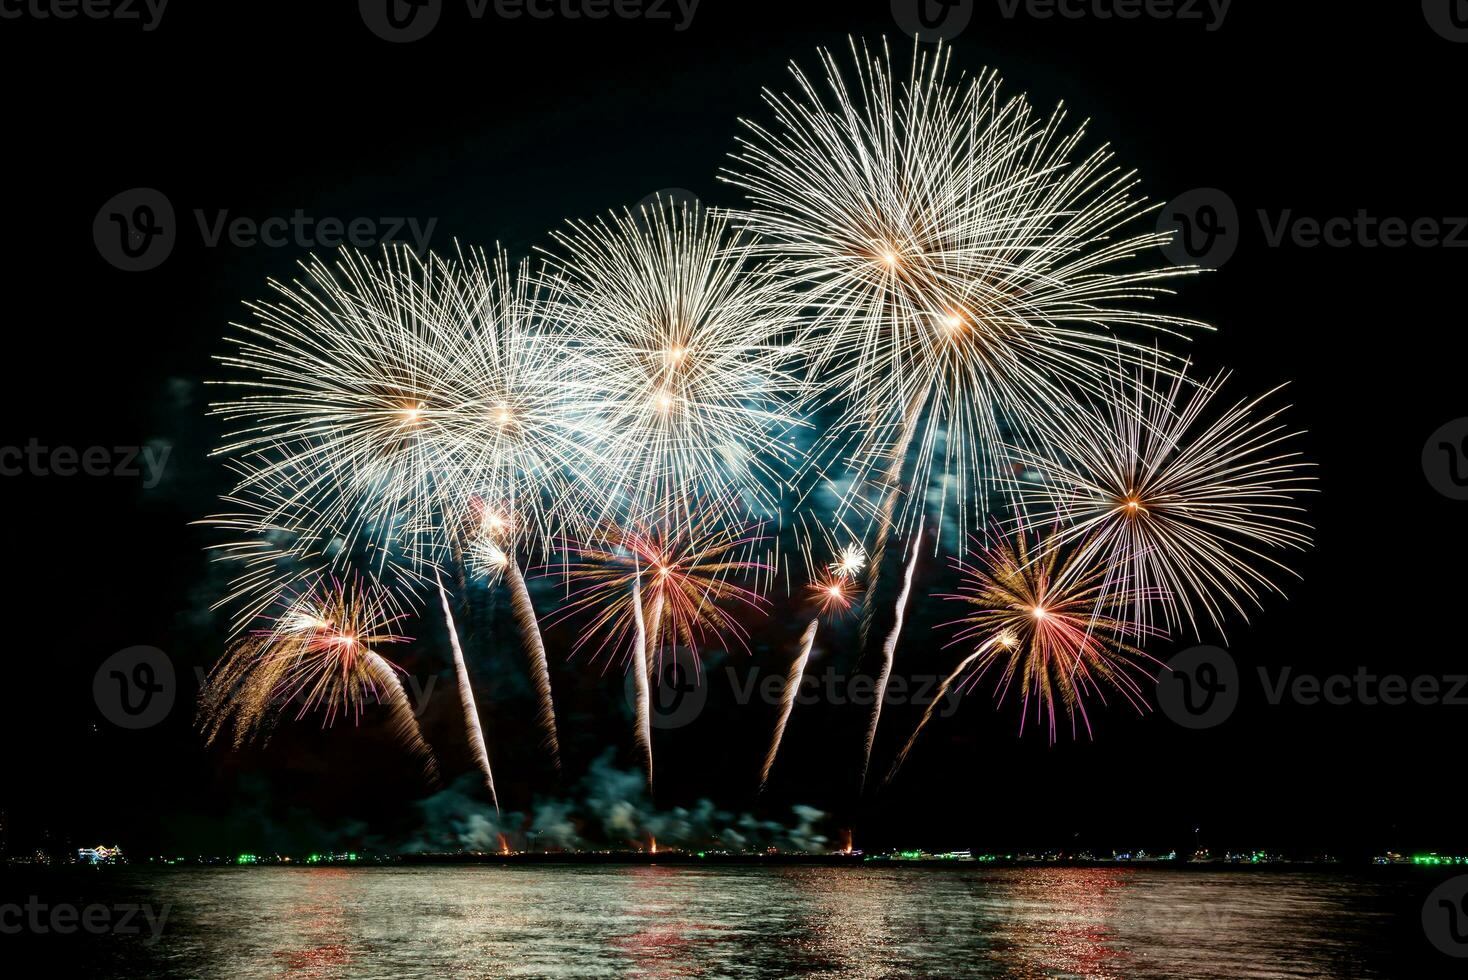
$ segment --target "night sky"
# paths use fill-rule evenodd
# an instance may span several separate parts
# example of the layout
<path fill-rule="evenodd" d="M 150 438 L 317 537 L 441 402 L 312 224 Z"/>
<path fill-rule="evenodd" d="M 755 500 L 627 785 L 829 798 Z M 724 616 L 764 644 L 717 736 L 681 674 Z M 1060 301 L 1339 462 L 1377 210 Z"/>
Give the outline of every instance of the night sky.
<path fill-rule="evenodd" d="M 685 31 L 670 20 L 473 19 L 453 0 L 425 40 L 390 45 L 368 31 L 354 3 L 171 3 L 154 31 L 121 20 L 0 20 L 0 75 L 5 81 L 7 351 L 0 446 L 168 446 L 164 477 L 0 476 L 7 534 L 7 667 L 0 788 L 12 849 L 40 840 L 120 843 L 135 854 L 404 843 L 423 835 L 426 795 L 411 763 L 377 727 L 283 722 L 265 749 L 207 750 L 192 724 L 197 673 L 222 653 L 225 620 L 207 611 L 228 577 L 203 551 L 217 537 L 197 525 L 229 482 L 211 450 L 221 423 L 204 415 L 225 330 L 272 277 L 289 278 L 307 248 L 207 244 L 196 215 L 433 219 L 431 247 L 500 242 L 515 255 L 547 242 L 547 229 L 676 187 L 716 205 L 740 200 L 714 176 L 733 147 L 739 116 L 765 119 L 760 87 L 785 87 L 790 58 L 813 66 L 816 47 L 887 34 L 902 65 L 910 45 L 884 0 L 806 12 L 803 4 L 702 0 Z M 826 827 L 857 826 L 858 846 L 1191 848 L 1196 825 L 1206 846 L 1366 853 L 1468 847 L 1454 794 L 1468 705 L 1270 705 L 1257 671 L 1445 678 L 1466 673 L 1461 618 L 1468 504 L 1437 493 L 1423 475 L 1422 446 L 1439 426 L 1465 415 L 1461 289 L 1468 252 L 1448 247 L 1269 244 L 1281 217 L 1450 219 L 1468 212 L 1462 189 L 1461 103 L 1468 47 L 1437 35 L 1414 2 L 1360 11 L 1324 5 L 1235 3 L 1216 31 L 1196 20 L 1007 17 L 989 0 L 955 41 L 954 62 L 971 71 L 989 65 L 1042 108 L 1062 100 L 1160 202 L 1196 188 L 1221 188 L 1238 208 L 1237 250 L 1219 271 L 1184 282 L 1172 308 L 1220 328 L 1190 346 L 1201 369 L 1232 368 L 1238 397 L 1281 385 L 1320 481 L 1308 504 L 1318 546 L 1295 562 L 1303 578 L 1226 636 L 1243 678 L 1239 706 L 1223 725 L 1197 732 L 1117 703 L 1099 713 L 1094 740 L 1019 735 L 1016 703 L 995 708 L 985 687 L 929 731 L 894 784 L 859 806 L 854 797 L 862 712 L 826 704 L 797 707 L 771 788 L 756 799 L 755 774 L 775 712 L 764 704 L 738 707 L 726 668 L 782 671 L 806 618 L 781 602 L 751 650 L 711 661 L 707 707 L 686 727 L 656 733 L 660 808 L 710 799 L 723 809 L 789 822 L 795 803 L 830 812 Z M 569 630 L 548 631 L 566 774 L 558 786 L 537 749 L 524 663 L 502 602 L 480 602 L 465 631 L 502 797 L 510 810 L 583 791 L 577 780 L 610 747 L 615 767 L 636 765 L 621 674 L 569 654 Z M 93 675 L 110 654 L 140 644 L 165 650 L 178 675 L 177 703 L 163 722 L 138 732 L 112 726 L 93 700 Z M 99 255 L 91 224 L 106 200 L 137 186 L 159 189 L 176 211 L 178 242 L 157 269 L 125 273 Z M 431 616 L 402 663 L 421 682 L 437 678 L 422 724 L 447 776 L 470 772 L 442 629 Z M 920 568 L 897 671 L 932 674 L 953 661 L 930 628 L 951 615 L 926 594 L 952 585 L 938 562 Z M 881 771 L 917 716 L 908 706 L 886 714 L 873 768 Z M 852 623 L 825 635 L 814 670 L 852 665 Z M 1195 643 L 1188 637 L 1148 648 L 1163 660 Z"/>

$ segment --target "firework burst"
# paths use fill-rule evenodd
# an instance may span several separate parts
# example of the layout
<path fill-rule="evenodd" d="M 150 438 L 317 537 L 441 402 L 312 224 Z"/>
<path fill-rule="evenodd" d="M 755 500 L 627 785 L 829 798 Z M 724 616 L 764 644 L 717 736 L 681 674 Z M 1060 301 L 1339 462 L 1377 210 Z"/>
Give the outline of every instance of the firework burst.
<path fill-rule="evenodd" d="M 343 715 L 358 721 L 369 702 L 385 706 L 400 740 L 421 761 L 431 782 L 437 778 L 436 764 L 415 720 L 396 667 L 374 648 L 409 641 L 393 630 L 403 616 L 389 594 L 363 583 L 345 584 L 322 576 L 288 604 L 271 626 L 237 643 L 211 676 L 201 704 L 200 721 L 211 743 L 228 729 L 236 746 L 267 731 L 280 707 L 297 702 L 296 719 L 319 710 L 327 727 Z"/>
<path fill-rule="evenodd" d="M 740 523 L 777 514 L 785 477 L 798 453 L 787 433 L 798 422 L 793 406 L 799 385 L 786 369 L 796 320 L 793 306 L 773 275 L 754 264 L 752 239 L 730 231 L 724 218 L 697 207 L 659 201 L 653 205 L 590 222 L 574 222 L 555 238 L 560 250 L 549 259 L 547 315 L 573 342 L 597 404 L 597 426 L 606 439 L 603 466 L 591 483 L 603 491 L 593 512 L 603 519 L 632 524 L 692 523 L 691 501 L 718 520 Z"/>
<path fill-rule="evenodd" d="M 1010 540 L 1001 540 L 984 551 L 982 566 L 955 559 L 955 567 L 963 577 L 957 593 L 940 597 L 969 606 L 966 616 L 945 626 L 959 627 L 950 645 L 976 643 L 976 647 L 949 678 L 971 671 L 967 687 L 992 669 L 997 671 L 996 696 L 1001 702 L 1016 688 L 1021 702 L 1021 733 L 1033 707 L 1035 721 L 1045 723 L 1051 741 L 1056 740 L 1059 716 L 1064 715 L 1074 737 L 1080 727 L 1092 732 L 1085 700 L 1092 696 L 1104 704 L 1107 691 L 1115 691 L 1141 712 L 1146 704 L 1139 678 L 1148 677 L 1151 658 L 1124 638 L 1154 631 L 1124 619 L 1133 597 L 1103 588 L 1104 571 L 1082 560 L 1082 552 L 1060 549 L 1052 536 L 1035 550 L 1023 528 Z"/>
<path fill-rule="evenodd" d="M 995 74 L 949 74 L 949 48 L 917 54 L 905 83 L 895 75 L 885 43 L 879 54 L 853 43 L 854 85 L 829 53 L 823 51 L 824 87 L 792 65 L 796 94 L 765 94 L 776 121 L 771 129 L 751 122 L 725 178 L 746 191 L 752 204 L 740 221 L 769 243 L 765 248 L 812 315 L 800 345 L 811 377 L 846 408 L 814 459 L 844 461 L 859 477 L 846 505 L 866 509 L 882 535 L 872 553 L 876 570 L 888 524 L 906 532 L 916 522 L 935 480 L 940 515 L 950 499 L 959 503 L 961 552 L 968 509 L 985 509 L 985 487 L 997 483 L 992 450 L 1007 432 L 1031 433 L 1036 419 L 1068 412 L 1071 400 L 1062 381 L 1091 389 L 1108 374 L 1110 357 L 1136 348 L 1114 332 L 1119 327 L 1175 332 L 1201 325 L 1147 310 L 1142 302 L 1166 291 L 1161 283 L 1188 270 L 1130 267 L 1137 256 L 1154 251 L 1167 235 L 1135 229 L 1146 207 L 1131 197 L 1136 178 L 1117 170 L 1106 147 L 1082 154 L 1083 127 L 1069 132 L 1063 111 L 1040 117 L 1022 97 L 1003 97 Z M 909 454 L 916 447 L 915 492 L 898 499 Z"/>
<path fill-rule="evenodd" d="M 1262 591 L 1280 591 L 1264 569 L 1293 574 L 1275 555 L 1309 546 L 1309 526 L 1300 519 L 1299 495 L 1309 488 L 1308 465 L 1290 445 L 1296 435 L 1280 421 L 1284 408 L 1262 409 L 1274 392 L 1211 413 L 1212 402 L 1228 377 L 1225 372 L 1197 385 L 1177 374 L 1164 382 L 1156 370 L 1139 365 L 1130 377 L 1117 380 L 1109 396 L 1053 432 L 1054 453 L 1041 455 L 1016 446 L 1013 456 L 1034 475 L 1018 485 L 1029 519 L 1064 523 L 1055 545 L 1077 543 L 1080 562 L 1106 569 L 1101 591 L 1133 596 L 1132 619 L 1141 626 L 1151 623 L 1153 606 L 1162 608 L 1162 625 L 1170 630 L 1188 624 L 1196 634 L 1203 616 L 1221 631 L 1224 613 L 1231 608 L 1247 619 L 1246 604 L 1259 605 Z"/>
<path fill-rule="evenodd" d="M 213 405 L 213 412 L 238 425 L 216 453 L 252 462 L 234 495 L 256 495 L 263 485 L 276 498 L 278 513 L 298 525 L 310 520 L 309 536 L 346 533 L 346 553 L 363 539 L 382 562 L 395 553 L 407 553 L 414 565 L 424 550 L 435 551 L 436 535 L 422 536 L 422 528 L 438 528 L 447 494 L 453 490 L 445 465 L 454 429 L 448 424 L 460 406 L 455 359 L 463 345 L 460 332 L 443 324 L 435 297 L 437 284 L 448 274 L 435 259 L 424 263 L 405 247 L 385 247 L 379 262 L 346 249 L 333 267 L 315 258 L 301 265 L 306 277 L 289 285 L 271 281 L 279 299 L 250 305 L 257 322 L 237 325 L 236 352 L 219 359 L 241 376 L 223 383 L 239 396 Z M 261 524 L 278 522 L 278 514 L 266 514 Z"/>
<path fill-rule="evenodd" d="M 641 598 L 647 670 L 656 677 L 664 653 L 682 644 L 697 661 L 700 648 L 712 643 L 726 650 L 731 643 L 744 647 L 749 633 L 732 612 L 734 608 L 763 612 L 766 606 L 760 581 L 772 568 L 757 555 L 765 539 L 757 528 L 732 529 L 699 517 L 691 524 L 604 528 L 592 544 L 568 544 L 569 561 L 546 570 L 567 576 L 569 597 L 555 614 L 557 621 L 585 612 L 589 619 L 575 641 L 577 651 L 595 643 L 595 655 L 630 649 L 636 632 L 634 585 Z M 739 581 L 754 576 L 753 588 Z"/>

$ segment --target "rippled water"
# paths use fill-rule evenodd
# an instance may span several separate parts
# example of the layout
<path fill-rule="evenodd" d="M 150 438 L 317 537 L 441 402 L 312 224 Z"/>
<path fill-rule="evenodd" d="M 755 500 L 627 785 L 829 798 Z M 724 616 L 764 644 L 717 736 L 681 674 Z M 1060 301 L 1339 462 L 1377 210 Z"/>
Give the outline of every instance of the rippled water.
<path fill-rule="evenodd" d="M 568 866 L 443 866 L 393 868 L 112 870 L 73 880 L 54 900 L 168 903 L 160 937 L 103 935 L 28 937 L 67 963 L 59 974 L 230 977 L 753 977 L 807 975 L 854 978 L 971 976 L 1124 978 L 1425 976 L 1411 913 L 1423 883 L 1392 876 L 1130 869 L 947 869 L 846 867 Z"/>

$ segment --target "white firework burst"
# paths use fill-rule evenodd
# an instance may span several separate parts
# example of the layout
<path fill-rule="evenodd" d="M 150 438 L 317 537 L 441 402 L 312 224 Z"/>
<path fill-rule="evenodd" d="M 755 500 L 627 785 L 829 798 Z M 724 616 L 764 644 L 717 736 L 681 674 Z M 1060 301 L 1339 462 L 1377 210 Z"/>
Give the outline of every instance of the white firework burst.
<path fill-rule="evenodd" d="M 481 250 L 459 256 L 452 275 L 442 278 L 437 303 L 437 319 L 464 332 L 454 361 L 456 372 L 445 380 L 459 400 L 444 424 L 454 524 L 467 528 L 469 549 L 491 575 L 518 546 L 545 553 L 555 537 L 582 532 L 595 499 L 592 480 L 606 439 L 597 415 L 599 390 L 589 380 L 590 367 L 580 351 L 560 333 L 547 329 L 541 319 L 542 296 L 525 260 L 512 270 L 502 252 L 489 261 Z"/>
<path fill-rule="evenodd" d="M 1294 574 L 1278 559 L 1281 552 L 1307 548 L 1311 527 L 1300 519 L 1299 495 L 1310 489 L 1309 465 L 1291 445 L 1297 435 L 1280 420 L 1285 407 L 1266 408 L 1276 390 L 1214 412 L 1211 404 L 1228 377 L 1226 371 L 1198 384 L 1181 373 L 1163 376 L 1155 366 L 1136 365 L 1129 376 L 1116 378 L 1108 395 L 1053 429 L 1048 438 L 1054 451 L 1039 455 L 1023 447 L 1011 447 L 1014 459 L 1030 473 L 1015 480 L 1029 522 L 1057 522 L 1056 546 L 1074 542 L 1081 560 L 1106 569 L 1103 592 L 1134 596 L 1133 620 L 1143 629 L 1152 621 L 1152 607 L 1159 604 L 1168 630 L 1188 624 L 1196 635 L 1200 618 L 1207 618 L 1219 631 L 1228 608 L 1247 618 L 1247 605 L 1259 606 L 1263 591 L 1281 592 L 1269 573 Z"/>
<path fill-rule="evenodd" d="M 600 498 L 595 516 L 624 524 L 689 525 L 696 509 L 703 523 L 713 518 L 740 524 L 778 514 L 785 477 L 798 453 L 788 433 L 798 422 L 794 406 L 800 384 L 787 368 L 796 313 L 768 269 L 755 265 L 751 237 L 730 231 L 724 217 L 697 206 L 658 200 L 652 205 L 588 222 L 575 222 L 554 237 L 559 247 L 548 263 L 547 317 L 572 341 L 593 391 L 598 429 L 606 439 L 599 470 L 591 481 Z"/>
<path fill-rule="evenodd" d="M 816 457 L 848 465 L 858 476 L 845 504 L 874 506 L 881 536 L 889 523 L 905 530 L 918 520 L 932 486 L 940 515 L 950 498 L 958 503 L 961 550 L 970 509 L 983 513 L 988 488 L 997 485 L 995 449 L 1006 438 L 1032 439 L 1037 419 L 1070 411 L 1069 387 L 1096 389 L 1116 355 L 1138 350 L 1116 328 L 1177 332 L 1202 325 L 1148 309 L 1144 301 L 1166 292 L 1161 283 L 1191 270 L 1150 267 L 1132 260 L 1168 239 L 1133 224 L 1148 208 L 1131 195 L 1137 179 L 1116 169 L 1106 147 L 1082 153 L 1083 126 L 1069 131 L 1063 111 L 1039 116 L 1023 97 L 1003 97 L 995 73 L 950 74 L 948 48 L 916 54 L 906 82 L 895 76 L 886 44 L 877 54 L 853 42 L 854 84 L 828 52 L 822 52 L 823 86 L 792 65 L 797 92 L 765 95 L 776 125 L 751 124 L 724 179 L 746 190 L 751 204 L 738 220 L 759 235 L 811 315 L 802 344 L 808 372 L 845 411 Z M 909 453 L 917 447 L 911 489 L 893 514 Z"/>
<path fill-rule="evenodd" d="M 446 463 L 461 398 L 455 387 L 462 332 L 438 316 L 434 283 L 448 271 L 436 260 L 421 261 L 408 248 L 387 246 L 377 260 L 343 249 L 333 267 L 314 257 L 301 265 L 306 277 L 288 284 L 271 281 L 279 299 L 250 305 L 257 322 L 237 325 L 236 352 L 218 359 L 241 376 L 221 383 L 239 394 L 211 410 L 237 426 L 216 454 L 252 459 L 234 493 L 278 502 L 280 512 L 262 514 L 261 526 L 315 521 L 314 537 L 323 537 L 327 529 L 346 535 L 344 550 L 353 552 L 362 542 L 384 561 L 392 554 L 405 554 L 412 565 L 435 555 L 441 538 L 423 531 L 440 523 L 446 491 L 454 490 Z"/>

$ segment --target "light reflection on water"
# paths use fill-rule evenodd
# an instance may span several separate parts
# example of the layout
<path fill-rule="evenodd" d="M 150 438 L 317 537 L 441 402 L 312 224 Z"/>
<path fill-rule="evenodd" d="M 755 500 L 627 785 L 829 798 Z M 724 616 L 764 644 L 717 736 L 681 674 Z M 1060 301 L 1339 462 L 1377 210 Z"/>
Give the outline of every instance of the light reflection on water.
<path fill-rule="evenodd" d="M 157 944 L 127 950 L 127 972 L 186 976 L 328 978 L 450 976 L 503 977 L 696 977 L 816 975 L 849 978 L 960 976 L 1123 978 L 1380 976 L 1390 883 L 1341 875 L 1229 873 L 1134 869 L 968 869 L 657 866 L 456 866 L 343 869 L 264 869 L 125 872 L 136 895 L 173 906 L 167 929 Z"/>

